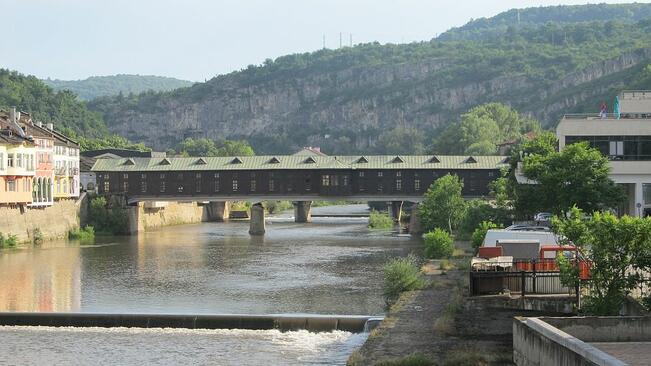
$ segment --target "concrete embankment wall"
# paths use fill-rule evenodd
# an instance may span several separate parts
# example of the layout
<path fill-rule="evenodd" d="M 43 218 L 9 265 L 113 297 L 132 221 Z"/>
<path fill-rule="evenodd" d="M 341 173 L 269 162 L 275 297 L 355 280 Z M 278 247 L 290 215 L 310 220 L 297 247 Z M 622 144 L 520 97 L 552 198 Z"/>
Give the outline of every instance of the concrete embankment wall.
<path fill-rule="evenodd" d="M 226 315 L 179 315 L 157 314 L 121 314 L 55 313 L 0 313 L 0 325 L 7 326 L 102 327 L 166 328 L 207 329 L 237 329 L 262 330 L 277 329 L 283 331 L 306 330 L 314 332 L 326 332 L 337 330 L 359 333 L 365 331 L 365 326 L 368 320 L 378 318 L 366 316 L 316 316 Z"/>
<path fill-rule="evenodd" d="M 12 234 L 17 236 L 18 241 L 23 242 L 33 241 L 33 232 L 37 227 L 41 232 L 43 239 L 47 240 L 67 237 L 69 230 L 79 227 L 79 218 L 80 202 L 72 200 L 59 200 L 52 206 L 44 208 L 25 208 L 22 210 L 18 207 L 0 207 L 0 232 L 5 235 Z"/>
<path fill-rule="evenodd" d="M 144 231 L 157 228 L 176 225 L 198 223 L 208 221 L 207 206 L 200 206 L 194 202 L 184 203 L 170 202 L 161 207 L 148 207 L 143 203 L 139 203 L 138 206 L 129 207 L 129 225 L 133 228 L 135 224 L 139 231 Z"/>
<path fill-rule="evenodd" d="M 651 333 L 649 326 L 651 318 L 646 317 L 579 317 L 575 318 L 516 318 L 513 323 L 513 337 L 514 363 L 519 366 L 527 366 L 602 365 L 614 366 L 625 365 L 625 363 L 594 347 L 587 342 L 642 342 L 651 340 Z"/>

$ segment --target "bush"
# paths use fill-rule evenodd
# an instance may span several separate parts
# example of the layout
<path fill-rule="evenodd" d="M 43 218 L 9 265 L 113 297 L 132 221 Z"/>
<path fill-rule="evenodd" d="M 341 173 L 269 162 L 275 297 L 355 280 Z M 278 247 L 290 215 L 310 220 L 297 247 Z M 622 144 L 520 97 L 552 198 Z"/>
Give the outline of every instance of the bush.
<path fill-rule="evenodd" d="M 33 241 L 34 244 L 36 245 L 40 245 L 43 241 L 44 240 L 43 235 L 40 229 L 39 228 L 35 228 L 32 233 Z"/>
<path fill-rule="evenodd" d="M 17 244 L 17 237 L 14 235 L 10 234 L 5 238 L 4 234 L 0 232 L 0 247 L 7 247 L 11 248 L 16 246 Z"/>
<path fill-rule="evenodd" d="M 476 253 L 482 244 L 488 230 L 493 229 L 501 228 L 501 225 L 496 224 L 491 221 L 482 221 L 474 231 L 471 237 L 471 243 Z"/>
<path fill-rule="evenodd" d="M 409 257 L 393 259 L 383 267 L 384 277 L 384 295 L 387 304 L 392 304 L 399 297 L 402 292 L 416 290 L 424 287 L 425 282 L 420 273 L 420 269 L 418 264 L 416 258 L 412 256 L 407 256 Z"/>
<path fill-rule="evenodd" d="M 293 208 L 293 206 L 292 202 L 288 201 L 266 201 L 265 203 L 265 207 L 268 213 L 272 214 L 277 213 L 288 210 Z"/>
<path fill-rule="evenodd" d="M 394 223 L 392 219 L 386 214 L 375 211 L 371 211 L 369 218 L 369 222 L 368 227 L 374 229 L 389 230 L 394 227 Z"/>
<path fill-rule="evenodd" d="M 425 248 L 425 254 L 427 258 L 437 259 L 444 258 L 450 258 L 454 251 L 453 239 L 449 233 L 442 229 L 438 228 L 433 231 L 423 235 Z"/>
<path fill-rule="evenodd" d="M 68 238 L 72 240 L 89 241 L 95 240 L 94 239 L 95 235 L 95 231 L 93 226 L 87 226 L 81 229 L 76 229 L 70 230 L 68 234 Z"/>
<path fill-rule="evenodd" d="M 128 218 L 125 210 L 119 207 L 108 208 L 107 202 L 104 197 L 96 197 L 90 200 L 89 219 L 89 226 L 101 233 L 114 234 L 121 234 L 125 233 L 128 227 Z"/>

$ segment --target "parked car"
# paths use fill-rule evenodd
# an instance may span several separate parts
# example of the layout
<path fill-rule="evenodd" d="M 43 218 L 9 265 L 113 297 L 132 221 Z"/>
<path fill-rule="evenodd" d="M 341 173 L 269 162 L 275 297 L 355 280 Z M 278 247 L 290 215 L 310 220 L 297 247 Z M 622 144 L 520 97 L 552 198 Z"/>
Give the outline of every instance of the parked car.
<path fill-rule="evenodd" d="M 546 231 L 523 231 L 499 229 L 491 229 L 487 231 L 482 246 L 487 247 L 495 247 L 498 240 L 538 240 L 541 245 L 557 245 L 561 242 L 559 237 L 552 232 Z"/>
<path fill-rule="evenodd" d="M 515 224 L 505 228 L 505 230 L 514 231 L 544 231 L 546 232 L 551 231 L 551 228 L 547 226 L 538 226 L 519 224 Z"/>
<path fill-rule="evenodd" d="M 550 222 L 552 217 L 553 217 L 553 214 L 548 212 L 539 212 L 541 213 L 537 213 L 534 217 L 534 221 L 538 222 L 536 223 Z"/>

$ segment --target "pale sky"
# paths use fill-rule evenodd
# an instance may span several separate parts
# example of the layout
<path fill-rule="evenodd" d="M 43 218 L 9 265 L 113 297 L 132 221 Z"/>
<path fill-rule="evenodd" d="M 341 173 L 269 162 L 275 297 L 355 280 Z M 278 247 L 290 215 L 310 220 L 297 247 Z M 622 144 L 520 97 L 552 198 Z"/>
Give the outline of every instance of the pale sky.
<path fill-rule="evenodd" d="M 354 44 L 364 42 L 398 43 L 428 40 L 452 27 L 461 26 L 472 18 L 490 17 L 508 9 L 547 5 L 583 4 L 587 1 L 502 0 L 224 0 L 0 0 L 2 18 L 2 33 L 0 47 L 0 68 L 8 68 L 42 78 L 81 79 L 95 75 L 109 75 L 121 73 L 168 76 L 197 81 L 206 79 L 286 54 L 313 51 L 321 48 L 325 34 L 327 48 L 338 48 L 340 32 L 347 45 L 352 34 Z M 608 3 L 632 2 L 612 0 Z"/>

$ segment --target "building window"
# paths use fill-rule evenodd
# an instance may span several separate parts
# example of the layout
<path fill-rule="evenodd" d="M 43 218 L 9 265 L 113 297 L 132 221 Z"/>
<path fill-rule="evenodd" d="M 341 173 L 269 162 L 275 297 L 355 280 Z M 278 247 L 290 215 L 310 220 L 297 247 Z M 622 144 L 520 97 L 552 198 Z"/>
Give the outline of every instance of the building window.
<path fill-rule="evenodd" d="M 359 184 L 358 188 L 360 192 L 364 192 L 365 190 L 365 186 L 364 182 L 359 182 Z"/>
<path fill-rule="evenodd" d="M 402 189 L 402 181 L 401 179 L 397 179 L 395 182 L 396 189 L 397 191 L 401 191 Z"/>
<path fill-rule="evenodd" d="M 214 181 L 214 190 L 215 192 L 219 192 L 220 190 L 220 183 L 218 179 Z"/>
<path fill-rule="evenodd" d="M 643 196 L 644 204 L 647 205 L 651 205 L 651 184 L 643 184 Z"/>
<path fill-rule="evenodd" d="M 234 192 L 238 191 L 238 181 L 237 179 L 233 179 L 232 182 L 232 191 Z"/>
<path fill-rule="evenodd" d="M 195 175 L 195 179 L 200 179 L 202 178 L 202 174 L 200 173 L 196 173 Z"/>
<path fill-rule="evenodd" d="M 24 167 L 23 166 L 23 155 L 19 153 L 16 156 L 17 163 L 17 167 L 20 168 Z"/>
<path fill-rule="evenodd" d="M 108 192 L 110 191 L 110 187 L 108 179 L 107 181 L 104 181 L 104 192 Z M 59 189 L 60 181 L 57 181 L 57 192 L 59 192 Z"/>
<path fill-rule="evenodd" d="M 609 155 L 612 156 L 619 156 L 624 155 L 624 141 L 610 141 L 609 146 Z"/>
<path fill-rule="evenodd" d="M 123 173 L 123 179 L 128 179 L 129 177 L 129 175 L 125 173 L 124 175 Z"/>
<path fill-rule="evenodd" d="M 396 173 L 396 177 L 401 177 L 401 171 L 397 171 Z"/>
<path fill-rule="evenodd" d="M 0 170 L 4 170 L 4 154 L 2 153 L 0 153 Z"/>
<path fill-rule="evenodd" d="M 124 181 L 123 184 L 123 190 L 124 192 L 128 192 L 129 188 L 129 186 L 128 181 Z"/>
<path fill-rule="evenodd" d="M 378 192 L 382 192 L 383 190 L 383 185 L 382 183 L 378 183 L 377 186 L 377 188 Z"/>
<path fill-rule="evenodd" d="M 159 175 L 159 179 L 161 179 L 161 180 L 166 178 L 166 175 L 162 173 Z"/>
<path fill-rule="evenodd" d="M 214 173 L 214 177 L 215 179 L 219 179 L 220 178 L 220 174 L 218 173 Z"/>
<path fill-rule="evenodd" d="M 414 188 L 417 192 L 418 191 L 421 189 L 420 184 L 420 180 L 418 179 L 417 178 L 414 182 Z"/>
<path fill-rule="evenodd" d="M 377 174 L 378 177 L 383 177 L 383 172 L 381 171 L 380 170 Z"/>
<path fill-rule="evenodd" d="M 322 175 L 322 186 L 330 186 L 330 176 L 328 175 Z"/>
<path fill-rule="evenodd" d="M 184 187 L 181 183 L 181 185 L 178 185 L 177 190 L 178 193 L 183 193 L 184 189 Z"/>
<path fill-rule="evenodd" d="M 275 181 L 272 179 L 270 179 L 269 182 L 269 190 L 270 192 L 274 192 L 275 190 Z"/>
<path fill-rule="evenodd" d="M 359 172 L 359 177 L 363 178 L 364 176 L 364 172 L 362 171 Z"/>
<path fill-rule="evenodd" d="M 200 193 L 202 190 L 202 184 L 201 180 L 196 180 L 195 183 L 195 189 L 196 193 Z"/>
<path fill-rule="evenodd" d="M 166 183 L 165 181 L 161 181 L 160 184 L 160 191 L 161 193 L 165 193 L 166 189 Z"/>
<path fill-rule="evenodd" d="M 251 192 L 255 192 L 256 190 L 256 182 L 255 180 L 251 180 L 250 183 L 250 190 Z"/>
<path fill-rule="evenodd" d="M 488 173 L 488 177 L 494 177 L 494 172 L 493 171 L 489 171 Z"/>
<path fill-rule="evenodd" d="M 146 174 L 141 174 L 141 178 L 142 180 L 146 180 Z"/>
<path fill-rule="evenodd" d="M 16 184 L 15 180 L 7 180 L 6 183 L 6 190 L 10 192 L 15 192 L 16 190 Z"/>
<path fill-rule="evenodd" d="M 348 186 L 349 181 L 349 177 L 346 175 L 345 174 L 342 178 L 342 185 L 344 186 Z"/>
<path fill-rule="evenodd" d="M 337 175 L 331 175 L 330 180 L 331 185 L 334 186 L 338 186 L 339 184 L 339 180 Z"/>
<path fill-rule="evenodd" d="M 305 180 L 305 190 L 307 191 L 311 191 L 311 179 L 308 175 Z"/>
<path fill-rule="evenodd" d="M 141 193 L 146 193 L 147 191 L 147 185 L 146 181 L 141 181 Z"/>
<path fill-rule="evenodd" d="M 8 158 L 7 165 L 9 167 L 14 167 L 14 154 L 8 154 Z"/>

